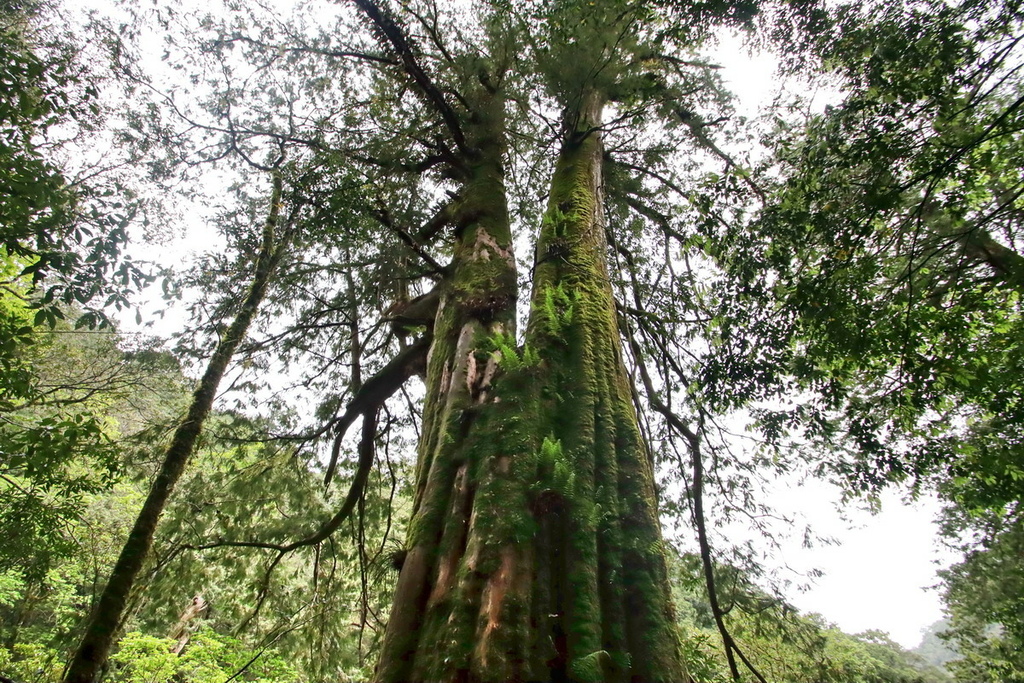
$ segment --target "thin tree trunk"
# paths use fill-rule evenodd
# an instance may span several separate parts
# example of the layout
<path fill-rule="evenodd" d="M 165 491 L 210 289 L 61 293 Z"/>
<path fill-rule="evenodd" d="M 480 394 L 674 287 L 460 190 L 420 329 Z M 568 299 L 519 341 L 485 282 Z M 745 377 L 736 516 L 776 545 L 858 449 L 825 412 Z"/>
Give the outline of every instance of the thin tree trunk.
<path fill-rule="evenodd" d="M 204 422 L 212 407 L 221 380 L 240 342 L 244 339 L 264 297 L 273 272 L 283 252 L 286 239 L 277 240 L 276 232 L 280 211 L 282 180 L 275 172 L 269 214 L 264 226 L 262 242 L 249 291 L 233 322 L 219 342 L 195 393 L 186 417 L 176 430 L 146 499 L 86 627 L 83 637 L 65 674 L 64 683 L 96 683 L 104 669 L 121 622 L 130 592 L 151 548 L 159 519 L 174 488 L 190 459 Z"/>

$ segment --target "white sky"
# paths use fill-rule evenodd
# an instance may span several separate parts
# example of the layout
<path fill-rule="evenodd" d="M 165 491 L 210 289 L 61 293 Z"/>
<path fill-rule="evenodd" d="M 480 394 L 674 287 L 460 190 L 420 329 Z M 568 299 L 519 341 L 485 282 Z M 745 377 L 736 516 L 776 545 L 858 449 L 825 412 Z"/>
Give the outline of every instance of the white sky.
<path fill-rule="evenodd" d="M 956 560 L 955 555 L 941 545 L 934 520 L 940 508 L 936 499 L 926 498 L 912 504 L 903 503 L 895 491 L 882 495 L 881 510 L 876 514 L 844 507 L 842 517 L 836 508 L 839 492 L 824 483 L 792 487 L 774 492 L 781 507 L 799 510 L 818 535 L 835 537 L 841 544 L 803 549 L 798 539 L 783 546 L 782 562 L 801 571 L 817 568 L 826 572 L 808 592 L 790 594 L 790 601 L 803 612 L 817 612 L 851 635 L 868 630 L 883 630 L 903 646 L 911 649 L 920 643 L 923 630 L 942 617 L 940 592 L 932 588 L 938 581 L 935 570 Z M 759 105 L 770 100 L 780 86 L 775 73 L 777 61 L 769 54 L 748 55 L 739 38 L 732 36 L 723 38 L 713 59 L 723 67 L 721 74 L 728 88 L 739 97 L 738 114 L 749 117 L 756 115 Z"/>
<path fill-rule="evenodd" d="M 938 562 L 946 566 L 956 558 L 938 542 L 934 520 L 940 504 L 929 497 L 912 504 L 904 504 L 894 491 L 883 495 L 881 511 L 875 515 L 865 511 L 843 510 L 848 522 L 841 519 L 832 502 L 834 495 L 823 485 L 812 490 L 808 485 L 778 494 L 794 498 L 817 532 L 837 538 L 842 544 L 804 549 L 796 543 L 785 546 L 781 559 L 796 569 L 818 568 L 825 572 L 808 592 L 790 594 L 790 601 L 803 612 L 817 612 L 846 632 L 854 634 L 869 630 L 885 631 L 904 647 L 913 648 L 920 643 L 922 630 L 942 617 L 940 593 L 931 587 L 937 583 Z"/>

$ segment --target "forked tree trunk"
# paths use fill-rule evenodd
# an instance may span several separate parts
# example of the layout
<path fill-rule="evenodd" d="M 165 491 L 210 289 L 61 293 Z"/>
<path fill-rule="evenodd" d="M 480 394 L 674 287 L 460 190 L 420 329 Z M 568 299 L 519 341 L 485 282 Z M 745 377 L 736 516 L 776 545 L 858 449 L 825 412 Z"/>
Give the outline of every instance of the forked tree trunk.
<path fill-rule="evenodd" d="M 674 623 L 654 494 L 653 474 L 640 436 L 618 338 L 614 304 L 605 260 L 606 244 L 601 187 L 600 96 L 588 95 L 560 153 L 538 245 L 526 348 L 517 353 L 507 338 L 493 338 L 511 328 L 511 307 L 502 300 L 501 314 L 484 321 L 475 309 L 459 308 L 459 291 L 467 300 L 497 300 L 493 282 L 461 275 L 508 251 L 507 218 L 500 235 L 489 232 L 499 221 L 464 232 L 456 262 L 456 284 L 438 316 L 437 339 L 431 353 L 415 503 L 406 562 L 401 574 L 376 679 L 379 683 L 403 681 L 685 681 Z M 498 378 L 492 378 L 494 358 L 501 353 Z"/>

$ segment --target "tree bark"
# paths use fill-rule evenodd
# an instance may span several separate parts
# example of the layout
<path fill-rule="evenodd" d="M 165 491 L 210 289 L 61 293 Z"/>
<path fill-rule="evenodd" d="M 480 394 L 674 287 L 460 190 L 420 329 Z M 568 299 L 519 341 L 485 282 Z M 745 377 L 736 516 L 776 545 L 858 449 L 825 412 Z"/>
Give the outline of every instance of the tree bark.
<path fill-rule="evenodd" d="M 653 471 L 641 437 L 621 349 L 613 296 L 606 262 L 607 242 L 603 202 L 601 124 L 603 98 L 598 91 L 585 92 L 560 154 L 538 245 L 527 342 L 541 358 L 541 433 L 560 444 L 554 463 L 540 462 L 539 480 L 564 491 L 563 513 L 540 519 L 547 536 L 565 541 L 539 545 L 538 551 L 564 580 L 533 613 L 559 616 L 551 632 L 565 635 L 564 653 L 559 652 L 569 680 L 630 681 L 686 681 L 675 625 L 656 503 Z M 559 456 L 574 477 L 571 487 L 558 482 L 557 473 Z"/>
<path fill-rule="evenodd" d="M 173 629 L 169 632 L 168 637 L 176 642 L 171 649 L 172 653 L 180 655 L 188 644 L 197 626 L 192 622 L 203 617 L 209 611 L 209 605 L 202 595 L 197 595 L 192 598 L 189 605 L 182 613 Z"/>
<path fill-rule="evenodd" d="M 275 173 L 268 217 L 264 225 L 262 242 L 249 291 L 235 318 L 217 345 L 194 395 L 185 419 L 177 428 L 145 501 L 85 629 L 84 635 L 64 676 L 64 683 L 96 683 L 104 669 L 122 619 L 130 592 L 151 548 L 159 519 L 174 488 L 190 459 L 204 422 L 212 407 L 221 380 L 240 342 L 244 339 L 265 295 L 273 272 L 287 240 L 277 238 L 276 230 L 279 219 L 282 185 L 281 177 Z"/>
<path fill-rule="evenodd" d="M 651 467 L 642 443 L 621 352 L 612 293 L 605 260 L 606 242 L 601 182 L 602 147 L 598 133 L 603 100 L 594 92 L 586 97 L 560 153 L 537 250 L 530 320 L 523 351 L 514 349 L 511 333 L 514 290 L 507 283 L 515 280 L 497 158 L 474 170 L 492 181 L 466 187 L 464 197 L 488 198 L 491 213 L 475 211 L 478 221 L 460 235 L 451 285 L 442 297 L 428 369 L 424 423 L 407 556 L 399 580 L 375 680 L 381 683 L 404 681 L 602 681 L 685 681 L 670 598 Z M 504 267 L 502 278 L 476 276 L 483 265 Z"/>
<path fill-rule="evenodd" d="M 516 273 L 504 184 L 504 100 L 496 94 L 482 89 L 476 96 L 475 122 L 467 128 L 467 143 L 474 149 L 455 215 L 457 241 L 449 278 L 438 284 L 439 301 L 427 364 L 427 386 L 417 466 L 413 510 L 406 555 L 374 680 L 382 681 L 444 680 L 437 675 L 432 654 L 438 647 L 438 614 L 449 602 L 447 592 L 457 577 L 452 573 L 464 553 L 475 491 L 470 462 L 478 463 L 480 420 L 493 402 L 490 390 L 498 359 L 491 353 L 495 336 L 515 334 Z"/>

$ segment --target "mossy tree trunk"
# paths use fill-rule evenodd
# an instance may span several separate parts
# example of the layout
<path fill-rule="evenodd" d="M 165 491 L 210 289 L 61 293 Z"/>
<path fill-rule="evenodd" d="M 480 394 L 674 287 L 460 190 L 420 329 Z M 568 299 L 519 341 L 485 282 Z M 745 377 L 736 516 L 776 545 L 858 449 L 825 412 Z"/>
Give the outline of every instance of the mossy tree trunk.
<path fill-rule="evenodd" d="M 601 184 L 600 95 L 590 92 L 574 118 L 560 153 L 539 241 L 526 346 L 517 351 L 511 336 L 512 306 L 493 269 L 498 262 L 511 269 L 507 218 L 479 210 L 477 223 L 462 233 L 456 258 L 454 278 L 438 316 L 429 365 L 417 489 L 408 549 L 376 678 L 380 681 L 685 681 L 671 606 L 651 468 L 640 435 L 618 338 L 614 304 L 605 258 L 606 242 Z M 501 182 L 492 176 L 500 160 L 479 169 L 481 197 L 496 203 Z M 486 301 L 500 303 L 496 308 L 466 304 Z"/>
<path fill-rule="evenodd" d="M 205 422 L 213 406 L 221 380 L 239 345 L 245 338 L 269 287 L 275 268 L 288 243 L 288 233 L 278 236 L 278 227 L 282 196 L 282 180 L 280 174 L 275 172 L 268 216 L 263 228 L 261 246 L 256 261 L 249 289 L 232 322 L 219 341 L 194 394 L 186 416 L 176 429 L 141 509 L 98 600 L 86 624 L 84 633 L 64 675 L 63 683 L 95 683 L 102 675 L 125 613 L 130 593 L 149 555 L 160 517 L 191 457 Z"/>
<path fill-rule="evenodd" d="M 535 490 L 551 502 L 533 505 L 539 526 L 533 611 L 535 619 L 553 622 L 547 629 L 557 647 L 556 666 L 544 680 L 643 681 L 684 681 L 657 511 L 653 470 L 639 429 L 619 340 L 614 301 L 606 261 L 607 243 L 602 190 L 601 94 L 592 90 L 581 97 L 581 105 L 566 122 L 567 133 L 554 173 L 550 196 L 537 247 L 530 320 L 525 343 L 539 359 L 540 418 L 534 427 L 544 438 Z"/>
<path fill-rule="evenodd" d="M 457 631 L 465 646 L 473 637 L 438 621 L 447 606 L 454 604 L 456 591 L 464 589 L 461 573 L 474 510 L 478 462 L 476 436 L 482 432 L 479 421 L 494 400 L 491 383 L 497 369 L 497 358 L 492 354 L 494 338 L 514 335 L 517 279 L 504 183 L 504 100 L 497 94 L 485 90 L 478 96 L 474 121 L 467 125 L 467 141 L 476 152 L 467 169 L 459 203 L 455 210 L 456 244 L 449 276 L 439 285 L 440 297 L 427 364 L 427 387 L 418 457 L 413 513 L 406 552 L 376 674 L 378 682 L 445 680 L 439 669 L 447 657 L 435 658 L 437 636 L 449 641 Z"/>

